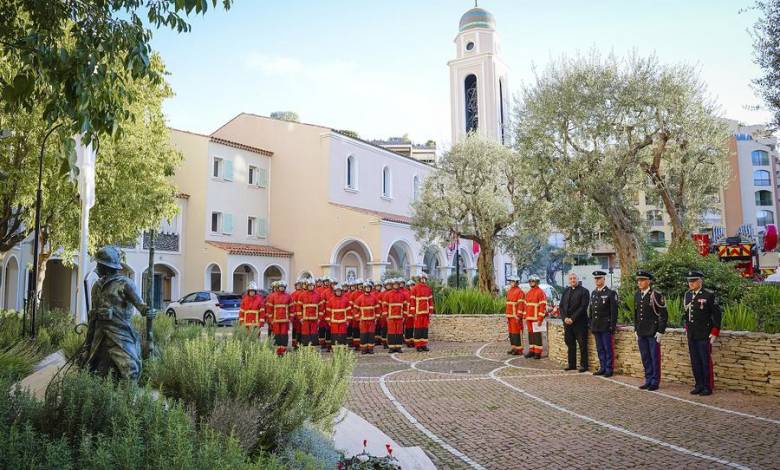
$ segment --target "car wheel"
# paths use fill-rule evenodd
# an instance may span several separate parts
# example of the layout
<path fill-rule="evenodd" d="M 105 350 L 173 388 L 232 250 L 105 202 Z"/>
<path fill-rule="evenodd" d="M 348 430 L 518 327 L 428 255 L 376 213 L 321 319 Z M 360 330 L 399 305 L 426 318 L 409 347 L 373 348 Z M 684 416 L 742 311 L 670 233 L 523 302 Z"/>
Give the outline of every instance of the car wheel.
<path fill-rule="evenodd" d="M 216 324 L 216 320 L 214 315 L 212 311 L 207 311 L 204 315 L 204 322 L 203 320 L 204 325 L 209 327 L 211 326 L 215 326 Z"/>
<path fill-rule="evenodd" d="M 174 322 L 174 324 L 177 324 L 176 314 L 174 310 L 172 309 L 168 309 L 166 313 L 168 317 L 172 318 Z"/>

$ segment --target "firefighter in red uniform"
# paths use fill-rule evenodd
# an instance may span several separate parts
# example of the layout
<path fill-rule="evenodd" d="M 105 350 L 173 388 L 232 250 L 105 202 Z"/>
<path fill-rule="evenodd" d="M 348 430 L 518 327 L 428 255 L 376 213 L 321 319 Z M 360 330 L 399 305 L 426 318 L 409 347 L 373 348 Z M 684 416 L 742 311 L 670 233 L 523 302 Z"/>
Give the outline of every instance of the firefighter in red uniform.
<path fill-rule="evenodd" d="M 516 276 L 508 276 L 506 280 L 510 282 L 510 286 L 506 293 L 506 309 L 505 311 L 507 319 L 509 337 L 511 348 L 507 353 L 511 355 L 523 355 L 522 341 L 523 327 L 523 314 L 525 307 L 525 293 L 519 286 L 519 278 Z"/>
<path fill-rule="evenodd" d="M 331 286 L 331 281 L 329 277 L 322 277 L 322 284 L 323 284 L 318 293 L 321 298 L 319 313 L 318 337 L 321 350 L 326 351 L 330 351 L 330 328 L 325 318 L 325 305 L 327 301 L 333 294 Z"/>
<path fill-rule="evenodd" d="M 351 318 L 351 309 L 350 300 L 344 292 L 342 286 L 336 283 L 332 285 L 333 293 L 327 301 L 325 309 L 325 316 L 330 327 L 332 342 L 336 347 L 347 348 L 347 326 Z"/>
<path fill-rule="evenodd" d="M 541 332 L 534 332 L 534 326 L 541 326 L 546 314 L 546 296 L 543 290 L 538 286 L 540 279 L 537 275 L 533 275 L 529 277 L 530 290 L 525 294 L 525 313 L 524 317 L 529 334 L 529 352 L 525 354 L 525 358 L 530 358 L 541 359 L 542 351 L 542 336 Z"/>
<path fill-rule="evenodd" d="M 359 316 L 353 307 L 353 317 L 351 322 L 352 332 L 352 342 L 351 346 L 356 350 L 360 349 L 361 340 Z M 354 304 L 358 297 L 363 296 L 362 287 L 362 280 L 358 279 L 353 281 L 349 295 L 350 301 Z"/>
<path fill-rule="evenodd" d="M 316 286 L 315 281 L 309 280 L 306 283 L 306 290 L 299 296 L 297 309 L 300 313 L 301 323 L 301 342 L 303 346 L 314 346 L 318 341 L 318 333 L 319 311 L 321 304 L 321 299 L 315 290 Z"/>
<path fill-rule="evenodd" d="M 246 292 L 243 296 L 240 304 L 239 313 L 239 320 L 241 324 L 245 325 L 248 333 L 255 327 L 262 329 L 265 321 L 263 316 L 264 300 L 262 296 L 257 291 L 257 286 L 254 281 L 249 284 Z"/>
<path fill-rule="evenodd" d="M 362 354 L 373 354 L 375 328 L 377 312 L 379 305 L 377 300 L 372 292 L 373 287 L 369 280 L 363 284 L 364 290 L 353 302 L 353 312 L 358 317 L 360 334 L 360 345 Z"/>
<path fill-rule="evenodd" d="M 290 318 L 290 314 L 292 303 L 292 298 L 286 291 L 287 285 L 285 281 L 277 281 L 272 284 L 273 291 L 267 298 L 265 304 L 265 308 L 267 319 L 271 326 L 271 331 L 274 338 L 274 343 L 277 347 L 276 353 L 280 356 L 284 355 L 287 349 L 288 341 Z"/>
<path fill-rule="evenodd" d="M 346 280 L 341 283 L 343 290 L 343 295 L 351 302 L 352 293 L 354 292 L 354 281 L 350 280 Z M 352 347 L 353 342 L 354 334 L 352 326 L 352 312 L 350 309 L 349 320 L 347 323 L 347 346 Z"/>
<path fill-rule="evenodd" d="M 384 307 L 384 299 L 388 290 L 385 286 L 383 290 L 383 284 L 379 282 L 377 282 L 374 287 L 374 292 L 377 296 L 378 301 L 380 305 L 379 317 L 377 321 L 377 345 L 381 344 L 384 349 L 388 349 L 387 334 L 388 334 L 387 325 L 387 318 Z M 387 286 L 387 281 L 385 281 L 384 285 Z"/>
<path fill-rule="evenodd" d="M 429 351 L 428 344 L 428 332 L 430 320 L 430 315 L 434 314 L 434 304 L 433 293 L 431 289 L 427 284 L 427 274 L 423 272 L 419 277 L 418 282 L 411 288 L 410 293 L 409 310 L 414 316 L 414 340 L 417 351 Z"/>
<path fill-rule="evenodd" d="M 291 295 L 293 302 L 290 315 L 292 326 L 292 345 L 293 349 L 297 350 L 300 342 L 301 342 L 301 330 L 300 313 L 298 310 L 299 305 L 298 303 L 300 296 L 305 291 L 304 286 L 306 281 L 300 278 L 294 284 L 295 289 Z"/>
<path fill-rule="evenodd" d="M 409 293 L 405 286 L 405 282 L 400 278 L 395 278 L 394 280 L 393 287 L 403 294 L 407 303 L 407 307 L 404 312 L 404 342 L 407 347 L 415 347 L 414 338 L 414 316 L 408 307 L 408 305 L 410 298 Z"/>
<path fill-rule="evenodd" d="M 409 305 L 408 298 L 400 289 L 400 283 L 395 279 L 388 279 L 392 288 L 385 293 L 383 306 L 384 314 L 387 318 L 388 332 L 387 334 L 388 344 L 391 353 L 401 353 L 404 342 L 404 324 Z"/>

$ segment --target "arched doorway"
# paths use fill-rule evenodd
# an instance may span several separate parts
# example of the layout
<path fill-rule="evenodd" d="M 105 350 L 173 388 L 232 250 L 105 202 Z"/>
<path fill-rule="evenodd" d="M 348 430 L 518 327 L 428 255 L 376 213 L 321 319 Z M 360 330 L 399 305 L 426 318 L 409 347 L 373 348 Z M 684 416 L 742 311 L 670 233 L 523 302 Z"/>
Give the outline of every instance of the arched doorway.
<path fill-rule="evenodd" d="M 271 289 L 271 284 L 276 281 L 282 280 L 284 277 L 282 270 L 277 266 L 273 265 L 266 268 L 263 277 L 263 285 L 265 290 L 270 291 Z"/>
<path fill-rule="evenodd" d="M 408 278 L 411 273 L 411 266 L 413 259 L 412 250 L 407 242 L 399 240 L 393 243 L 390 248 L 386 260 L 389 264 L 388 269 L 391 270 L 401 272 Z"/>
<path fill-rule="evenodd" d="M 210 264 L 206 270 L 205 289 L 212 291 L 222 291 L 222 275 L 220 267 L 216 264 Z"/>
<path fill-rule="evenodd" d="M 17 297 L 19 273 L 19 266 L 16 257 L 11 257 L 7 263 L 5 268 L 4 279 L 4 298 L 3 307 L 6 309 L 16 309 L 17 305 Z"/>
<path fill-rule="evenodd" d="M 70 311 L 72 301 L 74 269 L 65 265 L 60 259 L 49 259 L 46 264 L 46 273 L 43 284 L 41 294 L 41 305 L 46 308 Z"/>
<path fill-rule="evenodd" d="M 172 267 L 164 264 L 155 264 L 154 269 L 154 282 L 152 300 L 152 304 L 155 309 L 164 309 L 173 300 L 178 299 L 178 295 L 176 283 L 177 279 L 177 273 Z M 146 299 L 146 295 L 148 274 L 148 267 L 142 275 L 141 288 L 143 298 Z"/>
<path fill-rule="evenodd" d="M 428 247 L 425 251 L 423 261 L 423 270 L 430 278 L 441 278 L 441 268 L 446 264 L 446 260 L 443 259 L 441 255 L 440 250 L 435 247 Z"/>
<path fill-rule="evenodd" d="M 354 239 L 348 239 L 339 244 L 332 253 L 331 264 L 336 265 L 337 275 L 338 279 L 342 281 L 347 279 L 366 278 L 370 277 L 369 267 L 368 263 L 373 259 L 370 251 L 366 244 L 361 241 Z"/>
<path fill-rule="evenodd" d="M 253 282 L 257 283 L 257 277 L 255 269 L 251 265 L 245 264 L 241 264 L 233 271 L 233 293 L 244 293 L 247 289 L 249 283 Z"/>

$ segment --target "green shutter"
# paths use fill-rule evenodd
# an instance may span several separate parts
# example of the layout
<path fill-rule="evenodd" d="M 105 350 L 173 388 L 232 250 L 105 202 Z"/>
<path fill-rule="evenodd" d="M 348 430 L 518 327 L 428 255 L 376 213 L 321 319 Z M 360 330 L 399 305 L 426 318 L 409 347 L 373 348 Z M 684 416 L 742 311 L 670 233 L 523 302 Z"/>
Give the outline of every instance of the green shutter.
<path fill-rule="evenodd" d="M 223 214 L 223 228 L 222 232 L 225 234 L 232 234 L 233 232 L 233 218 L 232 214 L 228 214 L 227 213 Z"/>
<path fill-rule="evenodd" d="M 232 181 L 233 179 L 233 162 L 230 160 L 224 160 L 223 165 L 223 179 L 228 181 Z"/>
<path fill-rule="evenodd" d="M 268 174 L 267 169 L 263 168 L 258 168 L 257 183 L 259 187 L 265 188 L 267 185 Z"/>
<path fill-rule="evenodd" d="M 257 236 L 260 238 L 266 238 L 267 236 L 267 222 L 265 218 L 258 218 L 257 221 Z"/>

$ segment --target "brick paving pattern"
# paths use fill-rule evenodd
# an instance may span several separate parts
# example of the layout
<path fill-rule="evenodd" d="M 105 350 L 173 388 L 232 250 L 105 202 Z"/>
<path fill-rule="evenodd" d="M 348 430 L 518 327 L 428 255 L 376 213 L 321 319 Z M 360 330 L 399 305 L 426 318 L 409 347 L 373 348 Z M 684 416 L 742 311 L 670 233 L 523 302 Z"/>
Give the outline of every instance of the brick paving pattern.
<path fill-rule="evenodd" d="M 621 468 L 660 469 L 680 468 L 701 469 L 740 468 L 763 469 L 780 468 L 780 399 L 717 390 L 712 397 L 689 396 L 687 386 L 662 383 L 658 393 L 637 390 L 640 380 L 616 375 L 612 380 L 595 377 L 589 373 L 565 372 L 549 360 L 529 360 L 506 355 L 507 343 L 450 343 L 436 342 L 428 354 L 409 351 L 391 356 L 380 350 L 373 357 L 360 356 L 346 406 L 383 430 L 402 446 L 421 446 L 441 469 L 479 468 L 496 469 L 533 468 L 563 468 L 586 469 Z"/>

